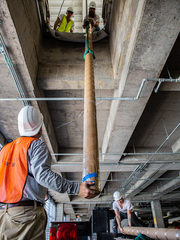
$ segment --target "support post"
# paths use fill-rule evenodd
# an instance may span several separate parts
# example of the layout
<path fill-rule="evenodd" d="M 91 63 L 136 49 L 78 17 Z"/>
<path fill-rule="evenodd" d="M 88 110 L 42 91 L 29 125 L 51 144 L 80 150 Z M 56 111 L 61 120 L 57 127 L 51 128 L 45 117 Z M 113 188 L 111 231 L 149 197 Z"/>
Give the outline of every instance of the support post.
<path fill-rule="evenodd" d="M 66 222 L 70 222 L 71 220 L 71 219 L 70 215 L 66 215 L 65 218 L 65 219 Z"/>
<path fill-rule="evenodd" d="M 162 213 L 160 201 L 158 200 L 153 200 L 155 201 L 151 201 L 151 206 L 153 218 L 155 228 L 163 228 L 165 227 Z"/>
<path fill-rule="evenodd" d="M 56 211 L 56 221 L 61 222 L 64 220 L 64 208 L 63 204 L 57 204 Z"/>
<path fill-rule="evenodd" d="M 94 79 L 94 72 L 93 57 L 92 50 L 93 52 L 92 39 L 92 30 L 91 23 L 90 25 L 86 39 L 86 51 L 87 51 L 89 47 L 90 51 L 85 54 L 85 72 L 84 95 L 84 125 L 83 148 L 83 182 L 85 181 L 89 181 L 94 182 L 94 186 L 91 186 L 91 189 L 95 190 L 98 195 L 100 192 L 99 161 L 98 142 L 97 131 L 96 108 L 95 92 Z"/>

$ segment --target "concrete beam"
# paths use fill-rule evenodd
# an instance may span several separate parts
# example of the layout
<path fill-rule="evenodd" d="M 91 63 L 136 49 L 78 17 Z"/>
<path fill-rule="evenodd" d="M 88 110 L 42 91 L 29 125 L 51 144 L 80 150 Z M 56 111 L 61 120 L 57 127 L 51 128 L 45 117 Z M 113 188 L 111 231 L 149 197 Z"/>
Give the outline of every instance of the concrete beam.
<path fill-rule="evenodd" d="M 63 42 L 60 43 L 54 39 L 48 39 L 48 43 L 45 40 L 41 54 L 41 58 L 37 77 L 38 81 L 38 85 L 40 89 L 47 90 L 55 90 L 78 89 L 84 89 L 84 60 L 83 56 L 84 52 L 84 44 L 71 43 L 71 44 Z M 96 58 L 94 61 L 94 67 L 95 81 L 96 89 L 113 89 L 117 88 L 117 81 L 113 77 L 112 65 L 110 56 L 109 45 L 107 38 L 101 41 L 94 44 L 94 51 Z M 63 50 L 66 49 L 66 51 Z"/>
<path fill-rule="evenodd" d="M 167 171 L 162 171 L 160 166 L 160 171 L 156 172 L 158 171 L 149 171 L 144 174 L 141 178 L 142 179 L 138 180 L 133 186 L 133 189 L 127 190 L 125 193 L 126 197 L 131 198 L 132 198 L 148 186 L 156 180 L 154 179 L 157 179 Z M 143 179 L 147 179 L 148 177 L 148 179 L 153 178 L 153 180 L 140 180 Z M 164 165 L 163 163 L 162 166 Z"/>
<path fill-rule="evenodd" d="M 176 91 L 180 91 L 180 84 L 178 83 L 165 83 L 161 84 L 161 85 L 159 89 L 159 91 L 174 91 L 172 92 Z"/>
<path fill-rule="evenodd" d="M 126 165 L 112 164 L 102 165 L 100 163 L 100 172 L 129 172 L 133 171 L 137 168 L 138 164 L 137 165 L 133 163 L 131 164 L 133 165 Z M 52 169 L 53 171 L 57 169 L 61 172 L 82 172 L 83 167 L 81 163 L 74 162 L 72 163 L 67 163 L 63 164 L 63 163 L 54 164 L 52 165 Z M 161 166 L 161 170 L 164 171 L 171 170 L 175 170 L 180 169 L 180 163 L 169 164 L 169 163 L 167 164 L 162 167 L 162 164 L 158 163 L 160 164 L 151 163 L 153 164 L 150 164 L 147 171 L 157 171 Z M 146 170 L 145 171 L 146 173 Z"/>
<path fill-rule="evenodd" d="M 158 192 L 160 193 L 152 193 L 155 200 L 156 199 L 158 198 L 158 199 L 162 196 L 167 194 L 168 193 L 177 189 L 180 187 L 180 178 L 179 176 L 173 180 L 170 181 L 163 186 L 162 187 L 158 187 Z"/>
<path fill-rule="evenodd" d="M 173 153 L 179 152 L 180 150 L 180 138 L 172 145 L 172 149 Z"/>
<path fill-rule="evenodd" d="M 161 72 L 174 43 L 179 33 L 180 18 L 178 17 L 180 8 L 180 2 L 176 0 L 170 1 L 153 1 L 153 3 L 149 1 L 133 1 L 133 6 L 130 1 L 116 1 L 114 7 L 113 19 L 112 23 L 110 39 L 110 48 L 113 65 L 113 69 L 114 77 L 119 79 L 119 88 L 113 92 L 115 97 L 123 97 L 136 96 L 140 85 L 143 78 L 157 78 Z M 123 152 L 140 118 L 150 96 L 154 86 L 154 84 L 147 84 L 142 93 L 141 98 L 136 102 L 114 101 L 112 103 L 104 137 L 102 147 L 102 152 L 117 152 L 117 141 L 119 144 L 118 151 Z M 119 157 L 115 157 L 113 162 L 117 162 Z M 106 155 L 104 158 L 106 162 Z"/>

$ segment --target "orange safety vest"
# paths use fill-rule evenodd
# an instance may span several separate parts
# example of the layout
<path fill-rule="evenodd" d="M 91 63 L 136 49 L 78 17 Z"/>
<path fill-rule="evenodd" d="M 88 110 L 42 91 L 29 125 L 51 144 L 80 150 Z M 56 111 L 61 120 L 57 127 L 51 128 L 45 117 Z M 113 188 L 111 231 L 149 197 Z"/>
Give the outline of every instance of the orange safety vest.
<path fill-rule="evenodd" d="M 30 145 L 33 140 L 39 140 L 38 138 L 28 137 L 21 137 L 8 144 L 3 147 L 0 153 L 0 202 L 5 203 L 16 203 L 20 201 L 21 200 L 23 191 L 28 173 L 27 156 L 27 151 Z"/>

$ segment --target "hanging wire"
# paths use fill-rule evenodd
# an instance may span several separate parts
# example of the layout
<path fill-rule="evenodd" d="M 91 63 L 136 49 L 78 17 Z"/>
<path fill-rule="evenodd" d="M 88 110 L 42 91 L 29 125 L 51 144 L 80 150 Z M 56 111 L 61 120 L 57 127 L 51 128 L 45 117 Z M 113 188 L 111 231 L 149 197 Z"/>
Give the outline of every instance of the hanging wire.
<path fill-rule="evenodd" d="M 58 15 L 59 16 L 61 12 L 63 5 L 65 0 L 63 0 L 63 1 L 60 8 Z"/>
<path fill-rule="evenodd" d="M 167 63 L 166 66 L 169 78 L 172 79 L 170 72 L 168 68 L 168 67 Z"/>
<path fill-rule="evenodd" d="M 88 11 L 87 8 L 88 10 L 88 5 L 87 0 L 86 1 L 86 16 L 88 15 Z"/>

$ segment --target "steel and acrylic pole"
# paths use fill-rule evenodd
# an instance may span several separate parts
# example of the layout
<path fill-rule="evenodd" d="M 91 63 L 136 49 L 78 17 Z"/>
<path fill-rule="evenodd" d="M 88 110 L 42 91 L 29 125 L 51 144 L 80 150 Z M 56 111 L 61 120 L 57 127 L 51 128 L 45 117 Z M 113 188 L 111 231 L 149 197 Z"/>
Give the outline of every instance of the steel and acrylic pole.
<path fill-rule="evenodd" d="M 125 234 L 130 235 L 136 236 L 140 233 L 145 235 L 152 239 L 164 240 L 180 240 L 180 230 L 178 229 L 159 228 L 155 228 L 141 227 L 124 227 L 123 229 L 125 233 Z"/>
<path fill-rule="evenodd" d="M 96 110 L 95 88 L 94 83 L 94 70 L 93 59 L 92 32 L 92 28 L 90 23 L 87 32 L 86 41 L 85 64 L 85 71 L 84 94 L 84 125 L 83 148 L 83 181 L 90 181 L 95 184 L 89 188 L 94 189 L 98 195 L 100 192 L 100 187 L 99 164 L 99 158 L 97 129 Z"/>

